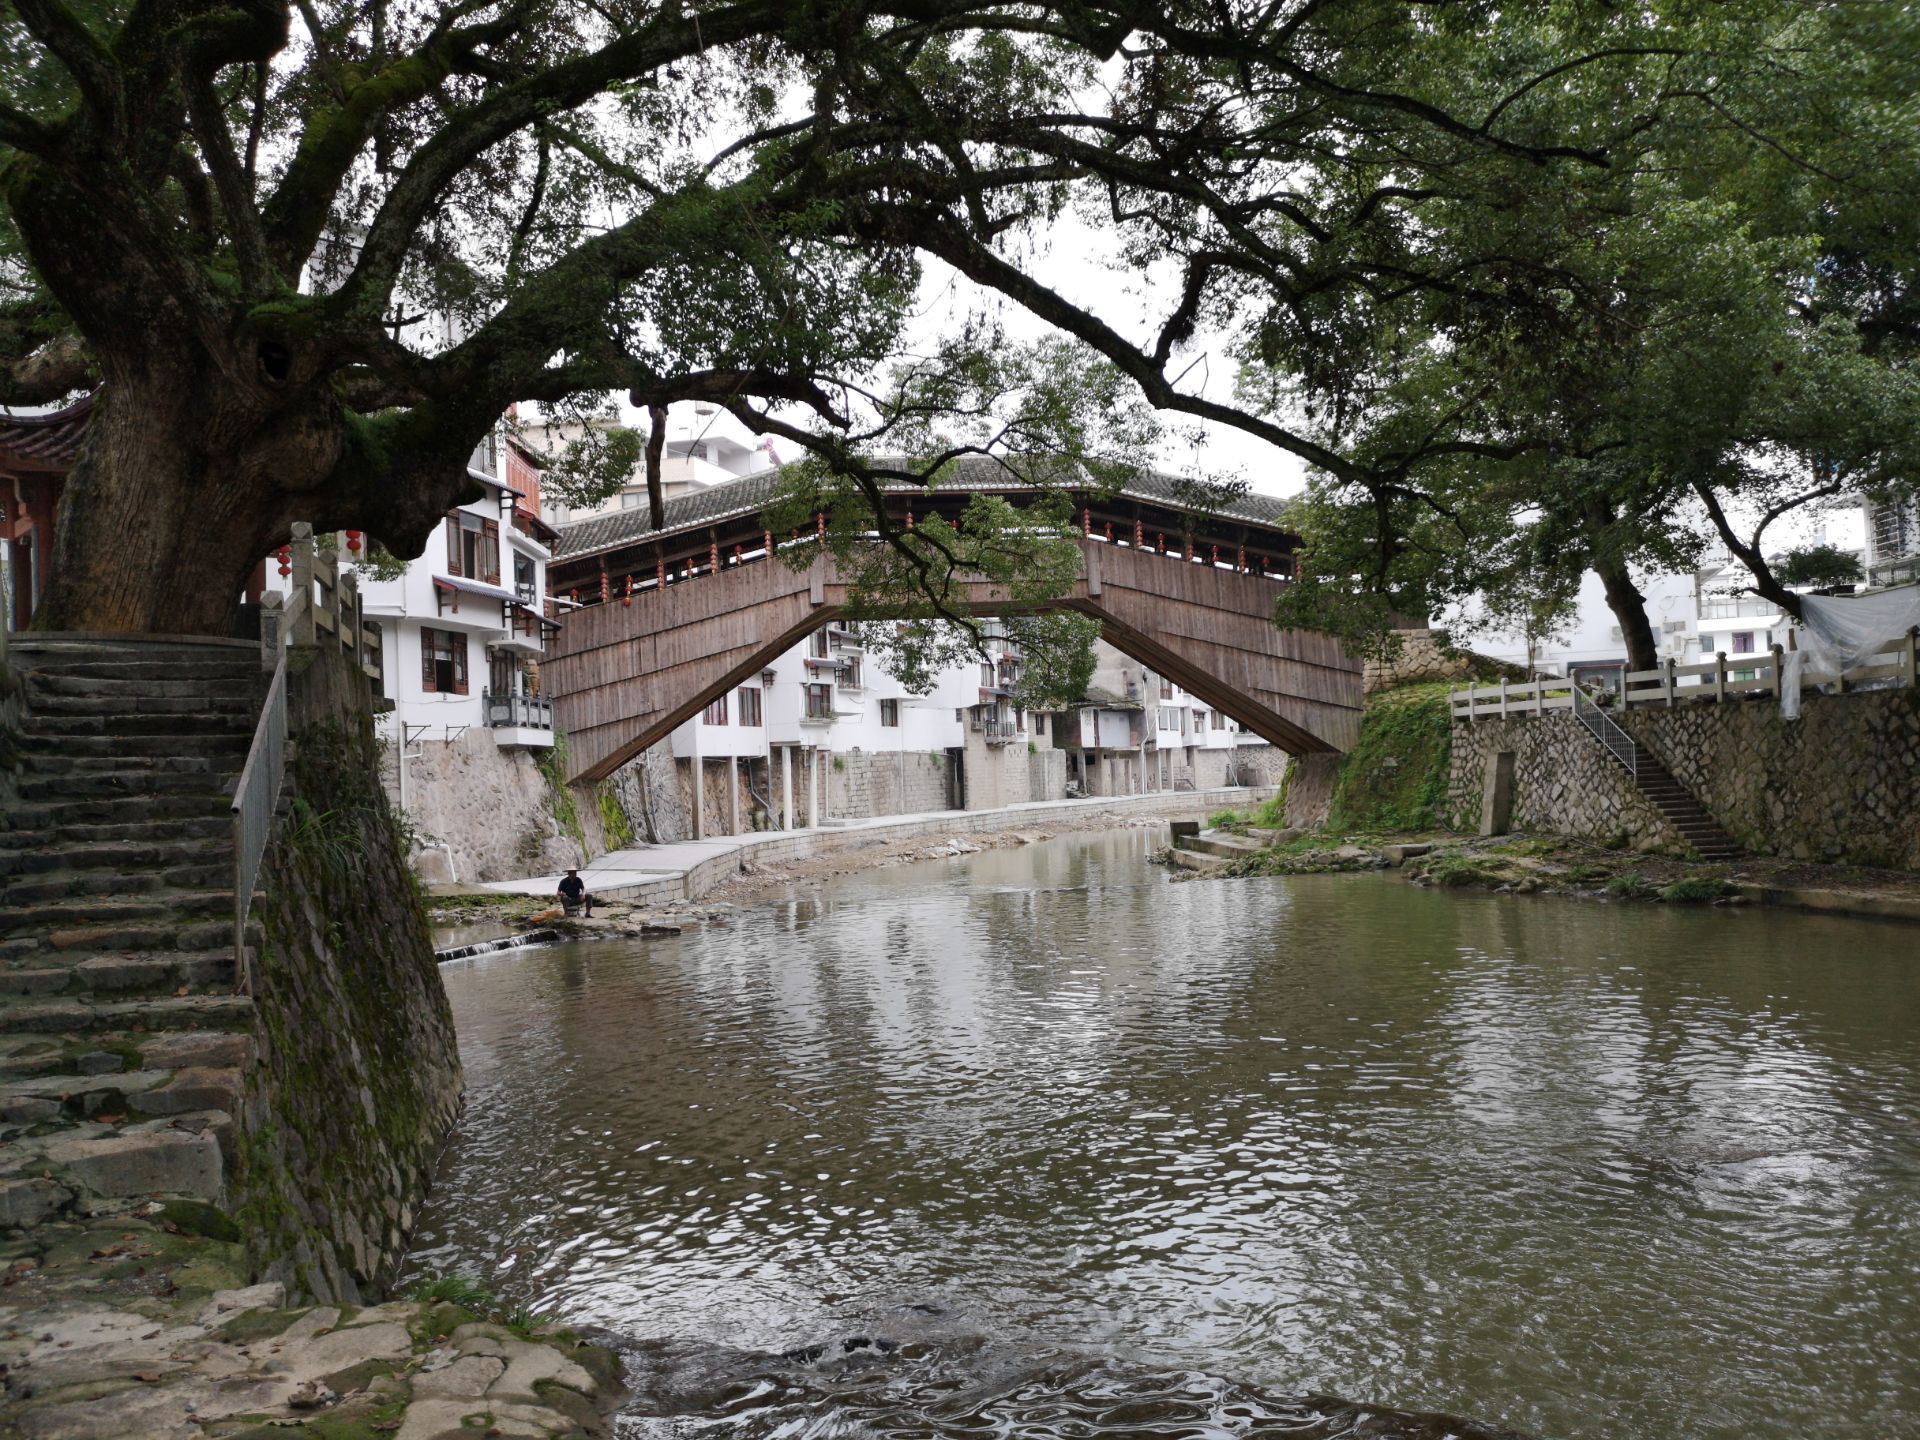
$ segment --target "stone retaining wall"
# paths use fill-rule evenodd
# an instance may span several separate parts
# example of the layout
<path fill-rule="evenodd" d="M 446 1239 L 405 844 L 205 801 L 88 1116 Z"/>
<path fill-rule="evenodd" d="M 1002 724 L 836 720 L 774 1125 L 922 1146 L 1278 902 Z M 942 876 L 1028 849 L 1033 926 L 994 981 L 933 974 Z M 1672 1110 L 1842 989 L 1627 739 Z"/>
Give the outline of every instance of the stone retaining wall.
<path fill-rule="evenodd" d="M 424 850 L 416 856 L 415 866 L 430 883 L 479 883 L 523 874 L 554 872 L 586 863 L 581 844 L 556 818 L 552 790 L 535 751 L 497 746 L 492 730 L 476 725 L 452 741 L 416 741 L 408 765 L 404 811 Z M 386 769 L 389 802 L 399 804 L 399 788 L 389 760 Z"/>
<path fill-rule="evenodd" d="M 1471 678 L 1526 680 L 1525 668 L 1452 646 L 1446 632 L 1422 629 L 1399 632 L 1401 645 L 1392 659 L 1366 661 L 1363 668 L 1363 694 L 1368 694 L 1406 684 L 1461 681 Z"/>
<path fill-rule="evenodd" d="M 1800 721 L 1784 721 L 1771 700 L 1634 708 L 1621 719 L 1625 729 L 1653 752 L 1741 846 L 1753 854 L 1920 870 L 1920 691 L 1897 690 L 1805 697 Z M 1514 825 L 1652 848 L 1676 846 L 1678 838 L 1571 714 L 1486 720 L 1456 726 L 1449 794 L 1455 825 L 1476 828 L 1487 756 L 1508 749 L 1516 754 Z"/>
<path fill-rule="evenodd" d="M 356 1303 L 379 1294 L 397 1266 L 413 1223 L 413 1207 L 426 1192 L 440 1146 L 460 1109 L 461 1075 L 453 1027 L 418 892 L 406 871 L 377 772 L 377 749 L 364 700 L 354 690 L 365 681 L 339 656 L 327 650 L 289 684 L 290 727 L 295 733 L 285 809 L 263 869 L 255 915 L 265 934 L 253 971 L 254 1029 L 241 1083 L 228 1201 L 258 1279 L 278 1281 L 303 1298 Z"/>

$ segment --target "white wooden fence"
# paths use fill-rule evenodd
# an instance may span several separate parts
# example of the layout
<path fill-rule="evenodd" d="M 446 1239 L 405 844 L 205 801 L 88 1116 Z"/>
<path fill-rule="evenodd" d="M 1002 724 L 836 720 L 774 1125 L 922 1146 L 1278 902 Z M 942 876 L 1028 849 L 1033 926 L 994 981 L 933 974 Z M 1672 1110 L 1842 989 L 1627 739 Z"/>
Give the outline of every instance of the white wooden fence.
<path fill-rule="evenodd" d="M 1712 661 L 1683 665 L 1668 660 L 1654 670 L 1627 673 L 1623 691 L 1613 702 L 1619 708 L 1714 703 L 1756 695 L 1780 698 L 1787 651 L 1777 644 L 1766 652 L 1730 657 L 1719 653 Z M 1539 714 L 1573 707 L 1572 682 L 1564 676 L 1522 683 L 1476 684 L 1449 692 L 1451 713 L 1455 721 Z M 1833 687 L 1837 694 L 1870 682 L 1891 680 L 1908 689 L 1920 682 L 1920 627 L 1915 627 L 1898 646 L 1872 656 L 1870 662 L 1838 674 L 1802 670 L 1802 690 Z"/>

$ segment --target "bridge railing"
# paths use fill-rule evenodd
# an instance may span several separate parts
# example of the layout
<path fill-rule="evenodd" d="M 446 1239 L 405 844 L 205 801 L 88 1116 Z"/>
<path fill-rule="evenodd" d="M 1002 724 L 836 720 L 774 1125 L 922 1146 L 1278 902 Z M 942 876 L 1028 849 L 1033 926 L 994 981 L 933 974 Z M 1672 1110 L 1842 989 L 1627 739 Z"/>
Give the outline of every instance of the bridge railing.
<path fill-rule="evenodd" d="M 572 586 L 546 600 L 550 610 L 558 600 L 577 607 L 616 603 L 628 605 L 651 592 L 779 557 L 785 552 L 825 542 L 825 515 L 817 513 L 812 530 L 793 530 L 782 538 L 763 528 L 755 545 L 738 538 L 729 546 L 713 538 L 705 548 L 683 549 L 672 556 L 657 556 L 652 567 L 605 572 L 596 583 Z M 1149 529 L 1134 519 L 1083 508 L 1075 528 L 1083 541 L 1139 551 L 1172 561 L 1262 578 L 1283 586 L 1297 577 L 1297 556 L 1248 547 L 1242 540 L 1197 532 L 1178 532 L 1170 543 L 1165 529 Z M 913 529 L 913 511 L 905 511 L 904 524 Z"/>

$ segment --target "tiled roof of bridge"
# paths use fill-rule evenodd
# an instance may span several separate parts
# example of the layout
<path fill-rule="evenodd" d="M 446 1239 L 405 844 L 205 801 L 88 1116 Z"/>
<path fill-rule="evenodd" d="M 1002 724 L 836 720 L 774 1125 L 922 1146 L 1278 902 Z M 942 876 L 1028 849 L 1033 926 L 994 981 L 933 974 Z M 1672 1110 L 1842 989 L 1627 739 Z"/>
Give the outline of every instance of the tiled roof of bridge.
<path fill-rule="evenodd" d="M 665 501 L 665 526 L 657 534 L 669 535 L 760 511 L 773 499 L 782 471 L 770 470 L 689 492 Z M 569 559 L 614 549 L 655 536 L 645 507 L 589 517 L 561 526 L 555 557 Z M 1017 475 L 990 457 L 970 457 L 958 462 L 956 479 L 944 482 L 940 493 L 970 490 L 1018 491 L 1027 487 Z M 1120 489 L 1116 498 L 1138 500 L 1176 510 L 1191 509 L 1174 477 L 1148 472 Z M 1266 527 L 1276 527 L 1285 503 L 1274 497 L 1249 493 L 1217 508 L 1213 514 Z M 919 491 L 922 487 L 904 481 L 886 488 L 903 494 Z"/>
<path fill-rule="evenodd" d="M 76 459 L 93 405 L 93 396 L 88 396 L 58 411 L 37 415 L 18 415 L 0 414 L 0 467 L 10 462 L 18 466 L 36 469 L 68 469 Z"/>

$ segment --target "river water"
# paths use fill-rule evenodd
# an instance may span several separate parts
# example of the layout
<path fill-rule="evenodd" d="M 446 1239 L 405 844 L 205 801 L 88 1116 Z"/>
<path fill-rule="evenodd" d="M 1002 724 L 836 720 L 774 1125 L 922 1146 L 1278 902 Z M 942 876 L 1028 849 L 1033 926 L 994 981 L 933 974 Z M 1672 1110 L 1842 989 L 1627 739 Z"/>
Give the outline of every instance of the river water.
<path fill-rule="evenodd" d="M 673 939 L 568 944 L 446 966 L 469 1082 L 469 1109 L 418 1230 L 413 1271 L 474 1274 L 513 1300 L 645 1340 L 662 1389 L 631 1435 L 1459 1434 L 1286 1400 L 1312 1391 L 1579 1440 L 1920 1436 L 1920 937 L 1907 928 L 1815 916 L 1428 892 L 1383 875 L 1170 884 L 1133 830 L 874 872 Z M 757 1353 L 817 1345 L 779 1368 Z"/>

